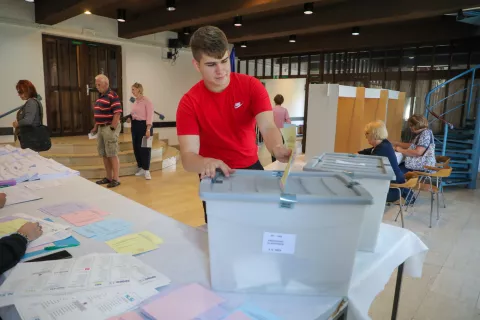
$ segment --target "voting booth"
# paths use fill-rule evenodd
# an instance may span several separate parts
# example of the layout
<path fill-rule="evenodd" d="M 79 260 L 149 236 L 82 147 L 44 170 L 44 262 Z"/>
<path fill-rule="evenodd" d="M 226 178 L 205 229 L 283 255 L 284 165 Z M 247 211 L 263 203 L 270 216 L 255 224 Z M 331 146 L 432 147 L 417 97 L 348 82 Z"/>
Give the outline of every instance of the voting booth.
<path fill-rule="evenodd" d="M 221 291 L 249 293 L 340 296 L 347 295 L 360 233 L 365 211 L 368 205 L 372 204 L 372 197 L 363 187 L 343 174 L 324 172 L 319 173 L 305 172 L 293 172 L 288 175 L 284 193 L 280 187 L 281 172 L 238 170 L 228 178 L 208 179 L 201 180 L 200 195 L 207 205 L 211 280 L 213 289 Z"/>
<path fill-rule="evenodd" d="M 364 130 L 366 124 L 372 121 L 381 120 L 385 122 L 389 133 L 389 140 L 400 140 L 403 121 L 403 113 L 405 101 L 405 93 L 391 90 L 344 86 L 336 84 L 310 84 L 309 88 L 306 142 L 306 159 L 308 160 L 315 156 L 326 152 L 355 153 L 365 148 L 370 147 L 365 139 Z"/>
<path fill-rule="evenodd" d="M 379 232 L 384 212 L 386 198 L 389 190 L 390 181 L 396 178 L 388 158 L 375 156 L 351 154 L 331 153 L 326 153 L 320 156 L 312 158 L 303 168 L 304 171 L 323 172 L 332 172 L 343 173 L 357 181 L 370 193 L 373 199 L 373 204 L 369 206 L 366 211 L 362 226 L 358 249 L 362 251 L 374 252 L 376 247 Z"/>

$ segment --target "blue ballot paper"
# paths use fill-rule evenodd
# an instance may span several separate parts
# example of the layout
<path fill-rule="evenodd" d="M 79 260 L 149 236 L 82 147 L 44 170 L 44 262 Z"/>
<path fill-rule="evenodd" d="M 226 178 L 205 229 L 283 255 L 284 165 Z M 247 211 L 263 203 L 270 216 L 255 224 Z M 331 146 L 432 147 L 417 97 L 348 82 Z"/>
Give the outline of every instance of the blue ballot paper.
<path fill-rule="evenodd" d="M 132 224 L 127 221 L 119 219 L 109 219 L 101 221 L 80 227 L 72 229 L 79 234 L 87 238 L 92 238 L 99 241 L 107 241 L 127 234 L 132 232 L 131 228 Z"/>
<path fill-rule="evenodd" d="M 280 320 L 282 319 L 273 314 L 265 310 L 263 310 L 256 306 L 250 303 L 246 303 L 235 310 L 236 311 L 240 311 L 246 315 L 253 320 Z"/>
<path fill-rule="evenodd" d="M 60 246 L 75 245 L 79 245 L 80 243 L 79 241 L 72 236 L 69 237 L 65 239 L 53 242 L 54 246 Z M 52 251 L 48 251 L 44 249 L 28 253 L 25 254 L 22 258 L 22 260 L 28 259 L 35 256 L 45 253 L 52 253 Z"/>

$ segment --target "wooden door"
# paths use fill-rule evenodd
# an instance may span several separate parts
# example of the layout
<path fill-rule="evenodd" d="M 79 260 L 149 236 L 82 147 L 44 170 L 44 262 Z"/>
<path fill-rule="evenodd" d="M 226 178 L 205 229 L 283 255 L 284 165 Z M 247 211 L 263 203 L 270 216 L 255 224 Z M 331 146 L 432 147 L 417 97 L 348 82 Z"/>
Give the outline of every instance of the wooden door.
<path fill-rule="evenodd" d="M 110 45 L 44 35 L 43 40 L 44 64 L 47 122 L 53 136 L 66 136 L 87 134 L 94 125 L 93 112 L 93 106 L 98 96 L 95 86 L 95 75 L 104 74 L 110 79 L 110 86 L 122 98 L 121 85 L 122 81 L 121 56 L 121 47 Z"/>

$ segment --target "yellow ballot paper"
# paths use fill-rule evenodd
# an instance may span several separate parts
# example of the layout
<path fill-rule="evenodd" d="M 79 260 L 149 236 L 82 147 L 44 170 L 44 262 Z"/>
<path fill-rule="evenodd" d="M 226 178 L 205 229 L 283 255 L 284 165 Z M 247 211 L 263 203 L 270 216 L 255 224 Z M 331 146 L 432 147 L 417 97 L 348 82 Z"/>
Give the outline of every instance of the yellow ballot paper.
<path fill-rule="evenodd" d="M 154 250 L 158 248 L 158 244 L 163 243 L 163 240 L 155 235 L 147 231 L 144 232 L 131 234 L 107 241 L 106 243 L 114 250 L 119 253 L 129 253 L 135 255 Z"/>
<path fill-rule="evenodd" d="M 13 233 L 14 233 L 22 226 L 29 221 L 22 219 L 15 219 L 6 222 L 0 223 L 0 236 L 7 235 Z"/>
<path fill-rule="evenodd" d="M 295 125 L 291 125 L 285 124 L 285 127 L 281 129 L 281 132 L 285 141 L 285 147 L 294 151 L 296 150 L 296 127 Z"/>
<path fill-rule="evenodd" d="M 292 152 L 288 162 L 286 168 L 280 181 L 280 186 L 282 190 L 282 192 L 285 192 L 286 183 L 293 163 L 295 159 L 295 155 L 292 149 Z"/>

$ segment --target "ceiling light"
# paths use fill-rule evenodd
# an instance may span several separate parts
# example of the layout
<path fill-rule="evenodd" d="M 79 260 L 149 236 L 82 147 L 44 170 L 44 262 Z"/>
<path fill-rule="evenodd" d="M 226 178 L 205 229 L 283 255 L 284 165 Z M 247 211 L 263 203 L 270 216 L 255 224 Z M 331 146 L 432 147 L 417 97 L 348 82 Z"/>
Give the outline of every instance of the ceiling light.
<path fill-rule="evenodd" d="M 183 30 L 184 35 L 190 35 L 191 33 L 191 28 L 189 27 L 184 27 Z"/>
<path fill-rule="evenodd" d="M 360 27 L 353 27 L 352 30 L 352 35 L 356 36 L 360 35 Z"/>
<path fill-rule="evenodd" d="M 27 2 L 33 3 L 35 1 L 33 0 L 24 0 Z"/>
<path fill-rule="evenodd" d="M 170 11 L 171 12 L 176 10 L 175 0 L 166 0 L 166 7 L 167 11 Z"/>
<path fill-rule="evenodd" d="M 246 48 L 247 47 L 247 43 L 244 41 L 240 43 L 242 44 L 240 45 L 242 48 Z"/>
<path fill-rule="evenodd" d="M 85 14 L 89 15 L 92 14 L 89 10 L 85 10 L 84 13 Z"/>
<path fill-rule="evenodd" d="M 290 43 L 295 43 L 296 41 L 296 35 L 290 35 L 289 40 Z"/>
<path fill-rule="evenodd" d="M 310 3 L 305 3 L 304 6 L 304 14 L 309 15 L 313 14 L 313 9 L 314 5 L 313 2 L 308 2 Z"/>
<path fill-rule="evenodd" d="M 235 27 L 239 27 L 242 26 L 242 16 L 237 16 L 235 17 L 234 18 L 234 25 Z"/>
<path fill-rule="evenodd" d="M 459 21 L 465 19 L 465 16 L 463 10 L 460 9 L 457 14 L 456 20 L 457 19 Z"/>
<path fill-rule="evenodd" d="M 126 22 L 126 9 L 117 9 L 117 21 L 120 22 Z"/>

